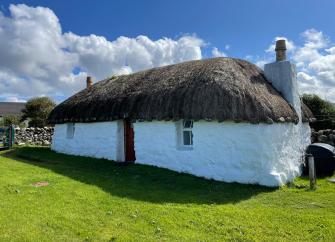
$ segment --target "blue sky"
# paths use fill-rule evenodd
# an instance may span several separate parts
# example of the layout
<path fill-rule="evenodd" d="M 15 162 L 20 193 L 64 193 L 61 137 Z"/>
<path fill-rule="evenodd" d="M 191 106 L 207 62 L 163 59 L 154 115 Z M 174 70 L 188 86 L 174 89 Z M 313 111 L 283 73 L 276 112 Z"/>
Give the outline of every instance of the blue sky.
<path fill-rule="evenodd" d="M 286 37 L 294 47 L 290 53 L 294 61 L 298 63 L 298 69 L 302 84 L 302 92 L 312 92 L 316 86 L 328 85 L 324 88 L 320 88 L 315 92 L 332 101 L 334 92 L 331 87 L 335 82 L 335 74 L 331 70 L 333 66 L 333 54 L 327 50 L 332 49 L 335 38 L 334 26 L 335 20 L 335 1 L 311 1 L 295 0 L 267 1 L 263 0 L 251 1 L 224 1 L 220 0 L 206 1 L 177 1 L 173 0 L 165 1 L 91 1 L 12 1 L 2 0 L 0 4 L 2 13 L 4 17 L 2 21 L 15 22 L 10 6 L 24 3 L 29 8 L 29 14 L 38 15 L 36 7 L 44 7 L 44 20 L 40 18 L 30 18 L 29 21 L 44 21 L 52 16 L 45 9 L 49 9 L 54 15 L 61 29 L 61 38 L 71 32 L 76 36 L 65 36 L 66 40 L 71 39 L 71 44 L 60 44 L 62 51 L 68 51 L 74 55 L 68 61 L 72 63 L 62 69 L 70 69 L 77 79 L 85 74 L 90 73 L 98 79 L 102 78 L 108 75 L 86 61 L 82 53 L 78 54 L 83 47 L 83 42 L 91 41 L 89 47 L 85 43 L 85 48 L 92 48 L 98 44 L 91 39 L 85 41 L 83 37 L 93 34 L 112 42 L 123 36 L 132 40 L 141 35 L 152 41 L 158 41 L 165 37 L 176 41 L 185 36 L 192 36 L 202 41 L 201 43 L 189 39 L 186 48 L 193 46 L 192 52 L 169 60 L 161 61 L 154 60 L 151 65 L 138 63 L 130 64 L 131 72 L 139 70 L 143 68 L 186 60 L 199 58 L 196 47 L 200 46 L 201 58 L 208 58 L 214 55 L 214 47 L 222 54 L 232 57 L 247 59 L 261 66 L 265 62 L 270 61 L 273 56 L 269 48 L 276 37 Z M 13 78 L 31 81 L 36 88 L 36 95 L 53 95 L 56 99 L 61 100 L 80 89 L 79 85 L 70 87 L 71 92 L 62 92 L 61 88 L 50 68 L 42 69 L 49 63 L 40 63 L 47 58 L 36 58 L 36 70 L 34 74 L 34 67 L 18 67 L 6 66 L 4 76 Z M 0 87 L 0 99 L 26 99 L 34 95 L 34 92 L 17 91 L 13 88 L 7 88 L 8 94 L 4 93 L 5 89 Z M 49 90 L 42 90 L 43 80 L 36 72 L 47 73 L 43 77 L 48 79 Z M 21 36 L 11 35 L 20 42 L 33 43 L 25 36 Z M 327 71 L 320 66 L 325 56 L 328 61 Z M 320 60 L 319 66 L 313 62 L 316 57 L 310 55 L 316 51 Z M 310 41 L 321 44 L 308 49 L 308 45 Z M 45 29 L 40 31 L 51 31 L 55 24 L 49 26 L 44 25 Z M 12 24 L 10 28 L 18 30 L 17 24 Z M 14 59 L 12 53 L 6 53 L 2 56 L 8 56 Z M 66 73 L 62 73 L 59 79 L 65 78 Z M 0 57 L 0 80 L 1 74 L 1 55 Z M 80 59 L 77 63 L 72 58 Z M 44 29 L 40 22 L 39 28 Z M 100 57 L 103 50 L 99 49 Z M 123 62 L 128 62 L 127 56 Z M 20 18 L 24 17 L 20 11 Z M 312 62 L 313 69 L 309 68 Z M 47 49 L 44 43 L 40 43 Z M 112 52 L 113 56 L 118 52 Z M 129 45 L 134 46 L 126 41 Z"/>
<path fill-rule="evenodd" d="M 307 29 L 313 28 L 325 32 L 330 38 L 335 39 L 334 25 L 335 21 L 335 1 L 331 0 L 312 1 L 308 0 L 288 0 L 274 1 L 264 0 L 246 1 L 201 0 L 195 1 L 187 0 L 183 1 L 177 0 L 164 1 L 160 0 L 145 0 L 139 1 L 109 0 L 90 1 L 84 0 L 50 1 L 46 0 L 38 1 L 13 1 L 1 0 L 1 7 L 8 13 L 8 4 L 25 3 L 30 6 L 43 6 L 52 9 L 59 18 L 64 32 L 70 31 L 80 35 L 94 34 L 104 36 L 111 41 L 120 36 L 135 37 L 139 35 L 145 35 L 152 39 L 158 39 L 162 37 L 175 38 L 186 33 L 195 34 L 211 45 L 223 50 L 227 44 L 231 48 L 226 52 L 231 56 L 242 58 L 248 55 L 261 55 L 275 36 L 284 36 L 295 41 L 300 42 L 299 34 Z"/>

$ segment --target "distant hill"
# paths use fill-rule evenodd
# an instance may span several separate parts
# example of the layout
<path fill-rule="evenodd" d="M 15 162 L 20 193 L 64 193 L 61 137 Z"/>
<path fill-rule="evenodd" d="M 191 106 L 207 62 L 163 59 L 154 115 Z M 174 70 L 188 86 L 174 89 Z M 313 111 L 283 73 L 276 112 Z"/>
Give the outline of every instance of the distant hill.
<path fill-rule="evenodd" d="M 22 114 L 22 109 L 24 109 L 26 104 L 27 103 L 19 102 L 0 102 L 0 117 L 8 115 L 18 115 Z"/>

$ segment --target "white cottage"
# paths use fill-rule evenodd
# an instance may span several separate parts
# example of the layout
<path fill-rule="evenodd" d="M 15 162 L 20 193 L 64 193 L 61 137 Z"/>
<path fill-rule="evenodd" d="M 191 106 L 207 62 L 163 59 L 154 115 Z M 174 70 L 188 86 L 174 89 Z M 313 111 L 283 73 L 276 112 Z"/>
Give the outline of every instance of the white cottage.
<path fill-rule="evenodd" d="M 306 147 L 310 142 L 310 128 L 308 122 L 313 116 L 301 102 L 298 93 L 295 66 L 285 59 L 285 41 L 277 41 L 277 61 L 266 65 L 264 72 L 255 65 L 244 60 L 229 58 L 217 58 L 193 61 L 156 68 L 132 74 L 109 78 L 92 85 L 88 78 L 88 87 L 57 106 L 50 115 L 49 121 L 56 125 L 51 148 L 55 151 L 68 154 L 101 158 L 123 162 L 133 162 L 152 165 L 220 181 L 259 184 L 269 186 L 279 186 L 290 181 L 300 174 L 301 162 Z"/>

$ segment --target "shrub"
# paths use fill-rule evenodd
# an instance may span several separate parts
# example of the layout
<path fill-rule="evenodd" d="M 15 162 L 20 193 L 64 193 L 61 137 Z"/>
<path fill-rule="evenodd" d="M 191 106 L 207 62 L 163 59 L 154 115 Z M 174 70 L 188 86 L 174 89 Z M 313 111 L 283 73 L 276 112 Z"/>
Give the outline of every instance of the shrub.
<path fill-rule="evenodd" d="M 304 94 L 302 97 L 304 103 L 310 108 L 314 115 L 317 120 L 316 122 L 311 124 L 312 128 L 317 129 L 315 130 L 326 129 L 335 129 L 335 108 L 333 104 L 325 100 L 314 94 Z"/>
<path fill-rule="evenodd" d="M 48 116 L 52 110 L 56 105 L 54 101 L 48 97 L 36 97 L 27 101 L 26 105 L 22 112 L 23 112 L 23 117 L 22 115 L 21 121 L 27 119 L 29 119 L 29 126 L 32 127 L 42 127 L 47 126 L 47 120 Z"/>

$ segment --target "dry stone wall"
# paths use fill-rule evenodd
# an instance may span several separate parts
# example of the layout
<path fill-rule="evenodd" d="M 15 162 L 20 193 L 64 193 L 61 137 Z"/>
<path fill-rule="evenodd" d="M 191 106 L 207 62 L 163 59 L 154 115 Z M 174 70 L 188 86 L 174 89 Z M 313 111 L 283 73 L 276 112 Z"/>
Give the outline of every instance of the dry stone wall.
<path fill-rule="evenodd" d="M 53 127 L 35 128 L 17 128 L 19 127 L 15 128 L 15 144 L 20 145 L 39 145 L 50 146 L 54 129 Z"/>
<path fill-rule="evenodd" d="M 334 146 L 335 142 L 335 130 L 329 129 L 325 129 L 327 130 L 320 130 L 318 131 L 312 130 L 311 136 L 311 142 L 314 143 L 318 142 L 322 143 L 326 143 L 331 145 Z"/>

